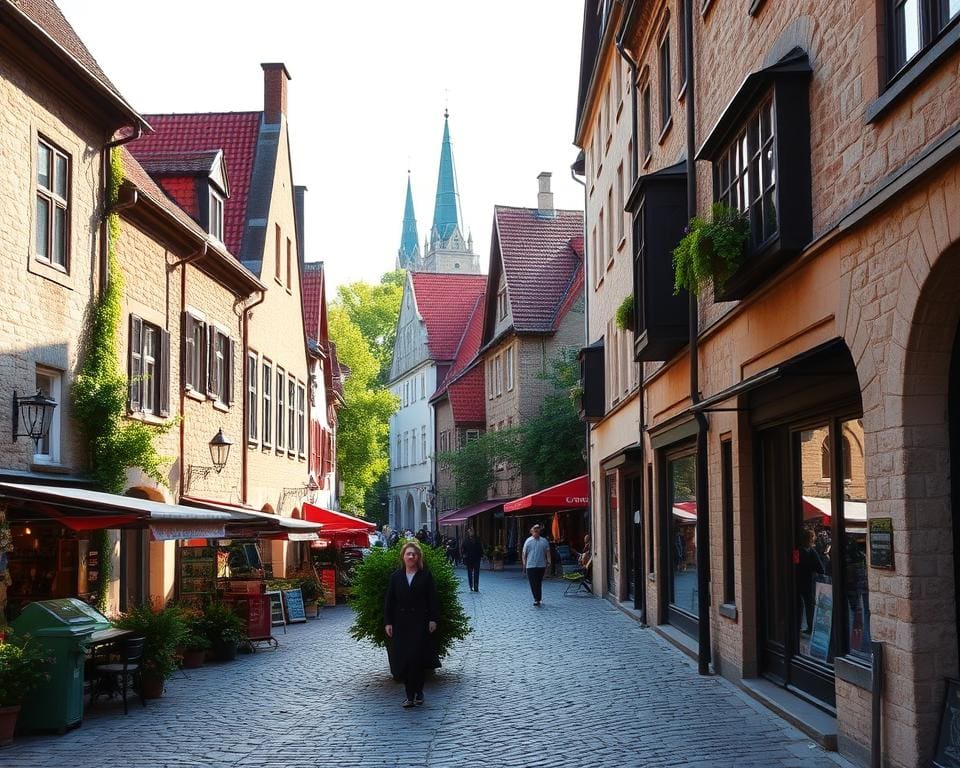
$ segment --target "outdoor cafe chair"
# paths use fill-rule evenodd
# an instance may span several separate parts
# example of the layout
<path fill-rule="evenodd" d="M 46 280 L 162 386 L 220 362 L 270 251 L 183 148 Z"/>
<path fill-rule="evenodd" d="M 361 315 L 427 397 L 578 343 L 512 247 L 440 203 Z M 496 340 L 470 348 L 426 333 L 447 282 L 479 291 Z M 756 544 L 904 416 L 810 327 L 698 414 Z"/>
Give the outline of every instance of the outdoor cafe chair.
<path fill-rule="evenodd" d="M 566 572 L 562 577 L 566 586 L 563 596 L 573 596 L 582 592 L 592 596 L 591 565 L 589 562 L 585 568 L 578 568 L 570 572 Z"/>
<path fill-rule="evenodd" d="M 96 665 L 94 685 L 91 694 L 91 704 L 101 695 L 112 695 L 119 690 L 122 696 L 125 716 L 128 712 L 127 697 L 128 685 L 135 688 L 141 700 L 141 704 L 145 707 L 145 702 L 142 691 L 141 664 L 146 638 L 142 637 L 129 637 L 122 642 L 120 652 L 120 662 Z"/>

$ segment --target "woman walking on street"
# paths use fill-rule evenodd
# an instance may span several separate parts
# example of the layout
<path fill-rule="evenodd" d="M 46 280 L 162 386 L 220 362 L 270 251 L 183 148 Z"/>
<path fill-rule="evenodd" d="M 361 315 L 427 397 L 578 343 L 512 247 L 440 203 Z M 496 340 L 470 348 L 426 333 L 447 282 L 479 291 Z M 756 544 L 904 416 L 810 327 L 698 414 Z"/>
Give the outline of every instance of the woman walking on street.
<path fill-rule="evenodd" d="M 401 706 L 408 708 L 424 703 L 423 687 L 426 667 L 435 667 L 436 654 L 430 635 L 435 632 L 439 621 L 439 602 L 436 586 L 430 571 L 424 567 L 422 550 L 418 541 L 412 540 L 405 543 L 401 550 L 402 567 L 391 575 L 385 601 L 384 618 L 386 636 L 393 639 L 394 659 L 405 685 L 406 697 Z"/>
<path fill-rule="evenodd" d="M 478 537 L 476 537 L 472 528 L 467 530 L 462 549 L 463 559 L 466 567 L 469 587 L 473 592 L 479 592 L 479 574 L 481 562 L 483 555 L 483 547 Z"/>

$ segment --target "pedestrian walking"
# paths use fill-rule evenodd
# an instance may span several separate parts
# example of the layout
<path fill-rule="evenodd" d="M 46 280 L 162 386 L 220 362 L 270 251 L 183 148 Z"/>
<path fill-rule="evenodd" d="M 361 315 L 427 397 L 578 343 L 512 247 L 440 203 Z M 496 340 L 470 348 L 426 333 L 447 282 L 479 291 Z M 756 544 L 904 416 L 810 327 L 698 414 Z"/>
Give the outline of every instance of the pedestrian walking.
<path fill-rule="evenodd" d="M 402 704 L 405 709 L 424 703 L 423 688 L 426 668 L 436 668 L 437 656 L 431 636 L 436 630 L 439 619 L 439 599 L 433 576 L 423 563 L 423 555 L 420 543 L 409 540 L 401 549 L 402 566 L 391 575 L 384 606 L 385 635 L 393 640 L 395 668 L 399 670 L 405 686 L 406 697 Z"/>
<path fill-rule="evenodd" d="M 462 556 L 466 567 L 468 580 L 468 585 L 471 591 L 479 592 L 479 575 L 481 562 L 483 555 L 483 546 L 471 527 L 467 532 L 462 547 Z"/>
<path fill-rule="evenodd" d="M 534 607 L 542 604 L 542 583 L 545 571 L 550 564 L 550 548 L 548 543 L 541 535 L 541 528 L 539 524 L 535 524 L 531 529 L 531 535 L 526 540 L 522 549 L 522 566 L 527 575 L 534 600 Z"/>

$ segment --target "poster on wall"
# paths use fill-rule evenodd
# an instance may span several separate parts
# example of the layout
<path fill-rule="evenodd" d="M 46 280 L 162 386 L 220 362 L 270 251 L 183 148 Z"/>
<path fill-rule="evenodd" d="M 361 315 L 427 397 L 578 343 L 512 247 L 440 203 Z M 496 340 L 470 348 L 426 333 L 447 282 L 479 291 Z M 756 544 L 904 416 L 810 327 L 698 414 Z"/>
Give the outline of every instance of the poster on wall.
<path fill-rule="evenodd" d="M 894 566 L 893 533 L 892 518 L 874 518 L 869 521 L 869 537 L 870 563 L 871 567 L 893 570 Z"/>
<path fill-rule="evenodd" d="M 831 584 L 817 582 L 815 586 L 815 605 L 812 630 L 810 640 L 809 655 L 813 658 L 826 663 L 829 655 L 832 629 L 833 611 L 833 589 Z"/>

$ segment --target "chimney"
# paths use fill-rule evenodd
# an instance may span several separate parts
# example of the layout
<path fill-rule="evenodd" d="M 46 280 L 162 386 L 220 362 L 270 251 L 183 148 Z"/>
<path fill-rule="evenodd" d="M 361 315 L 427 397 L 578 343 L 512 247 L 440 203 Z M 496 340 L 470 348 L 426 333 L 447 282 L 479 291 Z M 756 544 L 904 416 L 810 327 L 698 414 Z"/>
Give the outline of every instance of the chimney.
<path fill-rule="evenodd" d="M 281 116 L 286 116 L 287 104 L 287 82 L 292 78 L 283 63 L 261 63 L 264 74 L 264 120 L 266 124 L 278 124 L 281 120 Z"/>
<path fill-rule="evenodd" d="M 553 195 L 551 191 L 551 181 L 552 173 L 548 172 L 541 172 L 538 176 L 539 187 L 538 198 L 538 208 L 537 215 L 542 218 L 553 218 L 555 214 Z"/>

